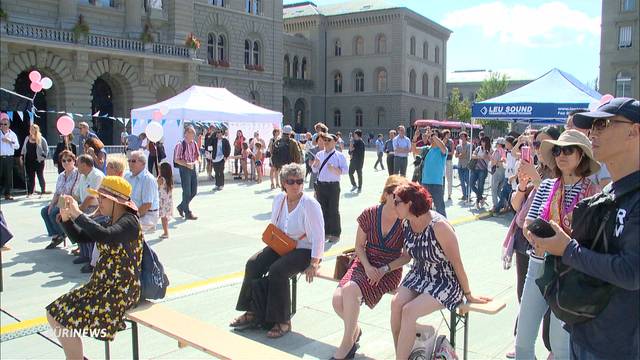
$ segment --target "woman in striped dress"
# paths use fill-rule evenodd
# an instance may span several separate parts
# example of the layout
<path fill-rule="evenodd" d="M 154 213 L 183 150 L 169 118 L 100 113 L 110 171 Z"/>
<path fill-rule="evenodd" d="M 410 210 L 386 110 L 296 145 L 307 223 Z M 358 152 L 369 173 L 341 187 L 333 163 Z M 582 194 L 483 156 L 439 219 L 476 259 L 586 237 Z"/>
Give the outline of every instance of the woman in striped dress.
<path fill-rule="evenodd" d="M 465 297 L 467 302 L 485 303 L 491 299 L 481 296 L 472 296 L 468 280 L 461 260 L 456 236 L 452 227 L 445 218 L 432 210 L 432 198 L 426 189 L 416 183 L 410 183 L 396 189 L 394 203 L 398 217 L 403 220 L 403 228 L 405 239 L 405 247 L 413 261 L 411 269 L 404 279 L 391 304 L 391 324 L 397 359 L 408 359 L 415 337 L 417 319 L 444 307 L 453 311 Z"/>
<path fill-rule="evenodd" d="M 402 252 L 403 238 L 401 222 L 397 217 L 393 203 L 393 192 L 399 186 L 408 183 L 405 177 L 394 175 L 387 179 L 379 205 L 373 206 L 364 210 L 358 218 L 358 226 L 355 249 L 357 256 L 352 265 L 341 280 L 333 295 L 333 306 L 337 314 L 343 319 L 345 327 L 343 338 L 334 355 L 333 359 L 348 359 L 353 358 L 358 347 L 357 343 L 362 333 L 357 324 L 360 306 L 363 302 L 371 308 L 375 307 L 383 295 L 397 288 L 401 280 L 402 266 L 410 261 L 408 254 Z"/>

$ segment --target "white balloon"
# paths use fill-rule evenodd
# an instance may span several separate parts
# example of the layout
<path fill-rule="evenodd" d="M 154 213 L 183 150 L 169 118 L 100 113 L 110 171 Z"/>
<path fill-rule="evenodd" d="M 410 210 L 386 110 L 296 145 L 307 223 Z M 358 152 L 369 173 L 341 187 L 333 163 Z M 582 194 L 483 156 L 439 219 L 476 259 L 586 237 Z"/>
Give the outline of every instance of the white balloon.
<path fill-rule="evenodd" d="M 41 82 L 43 89 L 49 89 L 52 87 L 53 83 L 51 79 L 47 77 L 43 78 L 42 78 L 40 82 Z"/>
<path fill-rule="evenodd" d="M 159 108 L 160 113 L 163 115 L 163 116 L 168 114 L 169 110 L 169 108 L 165 105 L 164 105 Z"/>
<path fill-rule="evenodd" d="M 163 136 L 163 128 L 161 124 L 157 122 L 150 122 L 146 127 L 145 132 L 148 139 L 152 142 L 157 142 L 161 140 Z"/>

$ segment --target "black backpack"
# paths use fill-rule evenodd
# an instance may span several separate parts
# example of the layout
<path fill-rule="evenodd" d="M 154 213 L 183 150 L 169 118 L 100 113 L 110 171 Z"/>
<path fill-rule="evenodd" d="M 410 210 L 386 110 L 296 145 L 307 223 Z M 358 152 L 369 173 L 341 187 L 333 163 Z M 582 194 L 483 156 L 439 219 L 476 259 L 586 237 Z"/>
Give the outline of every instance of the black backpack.
<path fill-rule="evenodd" d="M 283 166 L 292 162 L 291 154 L 290 149 L 291 143 L 289 139 L 285 139 L 279 138 L 275 143 L 273 147 L 273 151 L 271 159 L 272 163 L 274 167 L 279 168 Z"/>
<path fill-rule="evenodd" d="M 157 299 L 161 299 L 165 297 L 169 281 L 167 275 L 165 274 L 163 266 L 160 262 L 156 253 L 151 249 L 147 243 L 143 239 L 143 252 L 142 256 L 140 280 L 141 284 L 141 300 Z"/>

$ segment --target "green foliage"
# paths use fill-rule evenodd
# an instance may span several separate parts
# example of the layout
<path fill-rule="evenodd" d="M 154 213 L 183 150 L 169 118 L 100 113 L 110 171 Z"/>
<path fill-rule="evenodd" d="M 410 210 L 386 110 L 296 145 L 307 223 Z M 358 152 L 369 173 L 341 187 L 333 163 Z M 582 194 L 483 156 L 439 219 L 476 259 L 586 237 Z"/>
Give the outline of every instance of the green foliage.
<path fill-rule="evenodd" d="M 477 102 L 493 98 L 501 95 L 507 92 L 508 82 L 508 78 L 505 74 L 501 74 L 498 72 L 492 72 L 489 78 L 483 81 L 480 88 L 477 93 Z M 507 122 L 492 120 L 478 120 L 478 123 L 496 129 L 504 130 L 508 128 L 508 124 Z"/>
<path fill-rule="evenodd" d="M 76 23 L 72 29 L 72 30 L 76 36 L 76 38 L 80 35 L 86 35 L 88 34 L 90 30 L 89 26 L 84 20 L 84 19 L 83 15 L 79 15 L 77 23 Z"/>
<path fill-rule="evenodd" d="M 7 12 L 5 12 L 1 7 L 0 10 L 0 19 L 1 19 L 6 21 L 8 18 L 8 16 Z"/>
<path fill-rule="evenodd" d="M 140 37 L 140 40 L 145 44 L 149 43 L 153 43 L 155 40 L 153 35 L 153 31 L 152 26 L 149 20 L 148 19 L 146 23 L 145 21 L 144 29 Z"/>
<path fill-rule="evenodd" d="M 460 100 L 461 96 L 458 88 L 453 88 L 451 94 L 447 108 L 447 118 L 449 119 L 466 122 L 469 122 L 471 118 L 471 102 L 467 99 Z"/>

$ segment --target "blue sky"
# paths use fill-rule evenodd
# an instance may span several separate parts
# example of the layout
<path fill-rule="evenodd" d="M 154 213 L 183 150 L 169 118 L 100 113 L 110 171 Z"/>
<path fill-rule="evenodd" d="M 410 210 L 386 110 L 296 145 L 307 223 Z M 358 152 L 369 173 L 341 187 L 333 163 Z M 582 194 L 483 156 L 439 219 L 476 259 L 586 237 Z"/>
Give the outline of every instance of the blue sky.
<path fill-rule="evenodd" d="M 592 84 L 599 74 L 599 65 L 601 0 L 564 0 L 560 1 L 530 0 L 498 0 L 494 1 L 466 0 L 449 1 L 441 0 L 387 0 L 387 2 L 408 8 L 449 28 L 454 32 L 448 42 L 447 71 L 474 69 L 489 69 L 495 71 L 504 71 L 528 78 L 535 78 L 555 67 L 572 74 L 583 82 Z M 334 0 L 314 0 L 318 6 L 343 2 Z M 295 3 L 300 1 L 283 0 L 285 4 Z"/>

